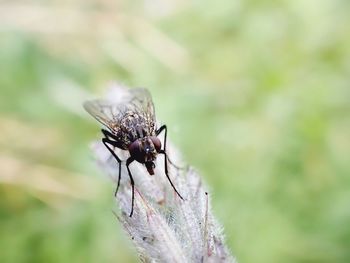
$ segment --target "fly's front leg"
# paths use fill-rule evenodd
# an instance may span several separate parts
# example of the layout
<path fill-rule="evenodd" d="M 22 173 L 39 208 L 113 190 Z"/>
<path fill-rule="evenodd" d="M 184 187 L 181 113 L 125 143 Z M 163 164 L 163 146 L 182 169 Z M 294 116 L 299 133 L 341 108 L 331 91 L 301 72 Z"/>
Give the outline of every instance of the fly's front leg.
<path fill-rule="evenodd" d="M 119 189 L 121 176 L 121 159 L 115 154 L 114 150 L 109 147 L 108 145 L 112 145 L 113 147 L 117 147 L 116 142 L 110 138 L 114 138 L 114 135 L 109 132 L 106 130 L 102 129 L 102 132 L 105 136 L 106 137 L 102 139 L 102 141 L 105 146 L 116 160 L 117 160 L 119 166 L 118 169 L 119 170 L 118 177 L 117 187 L 115 191 L 115 198 Z"/>
<path fill-rule="evenodd" d="M 126 162 L 126 165 L 129 176 L 132 189 L 132 204 L 131 211 L 129 216 L 132 217 L 133 213 L 134 203 L 134 182 L 131 172 L 129 168 L 129 165 L 135 160 L 131 157 L 129 157 Z"/>
<path fill-rule="evenodd" d="M 167 153 L 163 150 L 161 150 L 160 153 L 165 155 L 164 162 L 165 160 L 164 164 L 165 172 L 166 176 L 172 187 L 178 196 L 183 200 L 184 200 L 184 199 L 177 190 L 170 178 L 169 175 L 168 170 L 167 159 L 168 161 L 167 157 Z"/>
<path fill-rule="evenodd" d="M 163 142 L 164 146 L 164 150 L 166 150 L 167 133 L 167 127 L 166 125 L 162 125 L 156 132 L 157 137 L 164 129 L 165 131 L 164 144 Z"/>
<path fill-rule="evenodd" d="M 162 125 L 156 132 L 157 137 L 163 130 L 165 130 L 164 141 L 163 143 L 164 147 L 164 152 L 166 152 L 167 133 L 167 127 L 166 125 Z M 179 170 L 183 170 L 187 168 L 184 167 L 180 167 L 176 165 L 175 164 L 175 163 L 171 161 L 171 159 L 167 156 L 169 155 L 165 155 L 165 158 L 167 158 L 168 162 L 177 169 Z"/>
<path fill-rule="evenodd" d="M 165 173 L 167 178 L 174 190 L 181 199 L 184 200 L 183 198 L 177 190 L 171 180 L 169 176 L 168 169 L 168 160 L 169 160 L 166 152 L 166 148 L 167 134 L 167 129 L 166 125 L 162 125 L 156 132 L 157 137 L 163 130 L 165 130 L 164 141 L 164 150 L 160 150 L 160 152 L 158 153 L 164 154 L 164 167 Z"/>

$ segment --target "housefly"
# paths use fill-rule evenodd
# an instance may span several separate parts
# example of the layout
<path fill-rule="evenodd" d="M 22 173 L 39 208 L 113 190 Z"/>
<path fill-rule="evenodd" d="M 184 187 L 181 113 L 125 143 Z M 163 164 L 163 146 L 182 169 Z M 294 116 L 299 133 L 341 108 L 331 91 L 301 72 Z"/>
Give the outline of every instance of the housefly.
<path fill-rule="evenodd" d="M 103 135 L 102 142 L 118 163 L 119 167 L 119 171 L 117 187 L 115 193 L 116 196 L 120 185 L 121 173 L 121 165 L 122 161 L 117 155 L 111 147 L 115 147 L 129 152 L 130 156 L 126 161 L 126 165 L 132 189 L 132 203 L 130 217 L 132 216 L 134 205 L 134 180 L 131 172 L 129 166 L 134 160 L 144 165 L 150 175 L 154 175 L 155 161 L 159 153 L 165 156 L 164 160 L 165 174 L 172 187 L 178 196 L 183 200 L 183 198 L 176 189 L 169 176 L 168 169 L 168 157 L 166 151 L 167 129 L 166 125 L 157 128 L 154 107 L 150 93 L 145 89 L 129 89 L 125 99 L 118 103 L 106 100 L 98 100 L 86 101 L 83 105 L 86 111 L 104 126 L 102 130 Z M 163 131 L 165 132 L 163 146 L 162 150 L 162 144 L 158 136 Z"/>

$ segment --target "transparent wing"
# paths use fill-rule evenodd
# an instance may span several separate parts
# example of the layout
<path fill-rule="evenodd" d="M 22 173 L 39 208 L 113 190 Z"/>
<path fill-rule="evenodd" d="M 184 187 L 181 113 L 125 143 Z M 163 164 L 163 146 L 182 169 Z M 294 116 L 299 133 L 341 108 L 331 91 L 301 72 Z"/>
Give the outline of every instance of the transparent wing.
<path fill-rule="evenodd" d="M 90 100 L 92 101 L 88 101 L 84 102 L 83 106 L 86 111 L 102 124 L 107 127 L 113 130 L 118 126 L 118 115 L 120 114 L 120 110 L 117 104 L 115 104 L 112 102 L 105 100 Z"/>
<path fill-rule="evenodd" d="M 134 89 L 130 90 L 130 101 L 126 105 L 128 109 L 129 110 L 137 112 L 139 114 L 144 116 L 149 127 L 155 127 L 156 120 L 155 115 L 154 105 L 150 94 L 148 90 L 141 88 L 137 88 L 139 89 Z"/>
<path fill-rule="evenodd" d="M 154 129 L 156 121 L 154 107 L 151 96 L 148 90 L 140 88 L 136 89 L 132 89 L 128 90 L 127 94 L 117 101 L 111 101 L 99 99 L 99 100 L 86 101 L 83 105 L 84 109 L 97 120 L 104 125 L 112 130 L 117 131 L 120 121 L 123 117 L 126 112 L 133 112 L 143 116 L 147 124 L 150 129 Z"/>

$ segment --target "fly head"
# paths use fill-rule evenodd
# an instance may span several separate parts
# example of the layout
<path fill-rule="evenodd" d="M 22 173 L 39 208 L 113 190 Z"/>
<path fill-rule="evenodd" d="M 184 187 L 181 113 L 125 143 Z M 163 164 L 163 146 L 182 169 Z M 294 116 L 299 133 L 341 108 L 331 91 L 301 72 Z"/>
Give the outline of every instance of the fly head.
<path fill-rule="evenodd" d="M 129 145 L 129 151 L 132 158 L 141 163 L 145 164 L 148 171 L 150 175 L 154 174 L 154 170 L 155 166 L 154 162 L 157 156 L 161 149 L 161 143 L 159 139 L 155 136 L 149 136 L 138 139 Z"/>

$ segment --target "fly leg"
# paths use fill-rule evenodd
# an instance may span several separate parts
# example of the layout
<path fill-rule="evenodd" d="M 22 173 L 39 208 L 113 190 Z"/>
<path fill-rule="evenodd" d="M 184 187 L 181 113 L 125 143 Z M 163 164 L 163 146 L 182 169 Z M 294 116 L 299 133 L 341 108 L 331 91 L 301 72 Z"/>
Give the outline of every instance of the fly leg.
<path fill-rule="evenodd" d="M 165 162 L 164 167 L 165 165 L 165 173 L 167 178 L 177 195 L 183 200 L 184 200 L 184 199 L 177 190 L 174 185 L 169 176 L 168 170 L 167 159 L 168 161 L 167 157 L 167 153 L 163 150 L 162 150 L 158 153 L 164 154 L 165 156 L 164 160 Z"/>
<path fill-rule="evenodd" d="M 115 191 L 115 196 L 116 198 L 117 194 L 120 184 L 121 174 L 121 160 L 115 153 L 108 145 L 112 145 L 113 147 L 117 147 L 117 142 L 113 140 L 114 136 L 114 135 L 109 132 L 109 131 L 102 129 L 102 133 L 104 134 L 105 138 L 102 139 L 102 141 L 105 146 L 116 160 L 117 160 L 119 166 L 119 170 L 118 177 L 117 187 Z"/>
<path fill-rule="evenodd" d="M 115 140 L 113 134 L 108 131 L 104 129 L 101 129 L 102 132 L 104 136 L 108 139 L 112 141 L 116 141 L 116 138 Z M 115 145 L 111 145 L 113 146 L 113 149 L 111 150 L 115 151 L 116 146 Z M 112 155 L 108 158 L 113 158 L 113 155 Z"/>
<path fill-rule="evenodd" d="M 162 125 L 156 132 L 157 137 L 163 130 L 165 130 L 164 143 L 164 150 L 160 150 L 159 153 L 164 154 L 165 158 L 164 159 L 164 165 L 165 173 L 167 178 L 174 190 L 181 199 L 184 200 L 183 198 L 177 190 L 171 180 L 169 176 L 168 169 L 168 161 L 171 163 L 169 159 L 168 158 L 166 151 L 167 132 L 167 129 L 166 125 Z"/>
<path fill-rule="evenodd" d="M 126 165 L 129 176 L 132 189 L 132 204 L 131 211 L 129 216 L 132 217 L 133 213 L 134 203 L 134 182 L 131 172 L 129 168 L 129 165 L 135 160 L 131 157 L 129 157 L 126 162 Z"/>
<path fill-rule="evenodd" d="M 156 132 L 157 137 L 163 130 L 165 130 L 164 145 L 164 151 L 166 151 L 167 132 L 167 129 L 166 125 L 162 125 Z M 166 157 L 168 160 L 169 164 L 170 164 L 174 167 L 179 170 L 184 170 L 188 168 L 189 167 L 182 167 L 178 166 L 172 161 L 171 160 L 169 157 L 169 156 L 166 155 Z"/>

